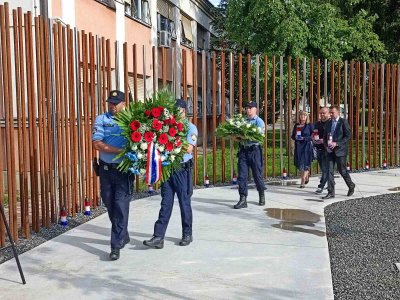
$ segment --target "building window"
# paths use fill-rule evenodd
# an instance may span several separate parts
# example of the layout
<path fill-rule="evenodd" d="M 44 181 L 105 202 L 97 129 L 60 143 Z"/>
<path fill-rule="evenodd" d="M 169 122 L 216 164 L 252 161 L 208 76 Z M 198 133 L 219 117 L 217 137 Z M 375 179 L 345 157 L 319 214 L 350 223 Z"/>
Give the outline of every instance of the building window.
<path fill-rule="evenodd" d="M 171 37 L 176 39 L 176 30 L 175 23 L 173 20 L 173 6 L 167 2 L 163 0 L 157 0 L 157 30 L 158 32 L 162 31 L 166 31 L 170 32 L 171 36 Z"/>
<path fill-rule="evenodd" d="M 114 0 L 96 0 L 96 1 L 101 3 L 105 5 L 110 8 L 111 8 L 115 10 L 116 8 Z"/>
<path fill-rule="evenodd" d="M 197 26 L 197 50 L 200 51 L 205 49 L 205 44 L 206 30 L 201 27 L 202 26 Z"/>
<path fill-rule="evenodd" d="M 191 24 L 191 20 L 186 17 L 183 15 L 182 14 L 181 20 L 181 24 L 182 40 L 182 44 L 183 44 L 189 47 L 193 47 L 193 37 Z"/>
<path fill-rule="evenodd" d="M 125 0 L 125 15 L 129 16 L 135 19 L 142 21 L 147 24 L 151 25 L 150 10 L 149 4 L 148 0 Z"/>

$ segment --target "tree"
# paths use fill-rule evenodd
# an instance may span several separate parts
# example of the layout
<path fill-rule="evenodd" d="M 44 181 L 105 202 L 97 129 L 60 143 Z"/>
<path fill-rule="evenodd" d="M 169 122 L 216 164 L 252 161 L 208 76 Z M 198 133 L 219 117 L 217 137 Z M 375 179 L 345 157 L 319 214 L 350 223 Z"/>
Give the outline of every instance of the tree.
<path fill-rule="evenodd" d="M 400 34 L 400 2 L 397 0 L 338 0 L 334 1 L 328 1 L 333 3 L 341 10 L 341 14 L 346 18 L 350 18 L 362 10 L 364 11 L 366 16 L 374 18 L 372 29 L 379 37 L 380 40 L 384 43 L 388 53 L 387 58 L 387 63 L 400 63 L 400 44 L 399 40 Z"/>
<path fill-rule="evenodd" d="M 330 60 L 357 59 L 368 61 L 384 61 L 387 55 L 385 45 L 373 30 L 377 17 L 361 9 L 351 16 L 343 15 L 343 10 L 338 5 L 340 1 L 298 0 L 223 0 L 215 12 L 217 16 L 213 24 L 217 37 L 212 40 L 214 49 L 222 49 L 281 56 L 304 57 L 322 57 Z"/>

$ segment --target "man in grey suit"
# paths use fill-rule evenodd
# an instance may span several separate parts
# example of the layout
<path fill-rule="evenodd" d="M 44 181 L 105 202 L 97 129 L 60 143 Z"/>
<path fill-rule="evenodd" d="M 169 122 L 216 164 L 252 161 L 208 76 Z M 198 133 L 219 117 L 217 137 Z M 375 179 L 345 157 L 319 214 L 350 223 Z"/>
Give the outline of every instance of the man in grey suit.
<path fill-rule="evenodd" d="M 334 165 L 336 163 L 338 171 L 341 175 L 349 188 L 347 196 L 350 196 L 354 194 L 355 185 L 352 180 L 346 168 L 348 148 L 348 144 L 351 137 L 351 131 L 347 120 L 339 117 L 339 108 L 336 106 L 330 106 L 330 112 L 331 119 L 326 124 L 324 135 L 324 145 L 327 151 L 329 172 L 328 179 L 328 194 L 321 199 L 330 199 L 335 197 Z"/>

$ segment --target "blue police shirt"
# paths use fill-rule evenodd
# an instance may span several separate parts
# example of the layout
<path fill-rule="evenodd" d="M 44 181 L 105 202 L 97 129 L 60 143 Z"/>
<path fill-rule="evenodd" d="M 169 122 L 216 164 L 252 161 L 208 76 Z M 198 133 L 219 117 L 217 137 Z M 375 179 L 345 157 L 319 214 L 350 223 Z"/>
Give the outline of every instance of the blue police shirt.
<path fill-rule="evenodd" d="M 265 128 L 265 124 L 263 120 L 259 117 L 256 115 L 255 117 L 251 119 L 247 118 L 247 122 L 256 126 L 263 129 L 264 132 Z M 242 145 L 247 147 L 249 146 L 256 145 L 260 144 L 258 142 L 250 141 L 244 141 L 246 142 L 241 142 Z"/>
<path fill-rule="evenodd" d="M 93 128 L 92 137 L 92 141 L 101 141 L 109 145 L 119 148 L 124 148 L 126 144 L 126 140 L 122 135 L 121 137 L 122 130 L 119 125 L 115 123 L 114 116 L 108 112 L 107 112 L 96 117 L 95 123 Z M 100 159 L 107 163 L 118 163 L 122 161 L 122 158 L 114 160 L 117 154 L 113 153 L 100 152 Z"/>
<path fill-rule="evenodd" d="M 187 135 L 187 142 L 192 145 L 195 146 L 197 145 L 197 141 L 198 133 L 197 127 L 192 123 L 189 123 L 189 127 Z M 193 158 L 193 154 L 191 153 L 185 153 L 183 158 L 183 162 L 186 162 Z"/>

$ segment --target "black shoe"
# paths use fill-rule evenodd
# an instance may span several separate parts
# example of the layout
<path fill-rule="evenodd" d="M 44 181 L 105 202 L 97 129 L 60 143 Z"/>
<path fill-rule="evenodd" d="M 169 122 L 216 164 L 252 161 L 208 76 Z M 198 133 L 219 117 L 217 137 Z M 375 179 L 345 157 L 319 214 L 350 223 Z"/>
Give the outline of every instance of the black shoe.
<path fill-rule="evenodd" d="M 127 235 L 124 240 L 123 243 L 122 247 L 121 248 L 121 249 L 125 247 L 125 245 L 130 243 L 130 239 L 129 235 Z"/>
<path fill-rule="evenodd" d="M 190 235 L 185 235 L 187 236 L 183 236 L 181 241 L 179 243 L 180 246 L 186 246 L 190 244 L 193 240 L 192 236 Z"/>
<path fill-rule="evenodd" d="M 347 195 L 349 197 L 353 195 L 354 193 L 355 187 L 354 183 L 349 189 Z"/>
<path fill-rule="evenodd" d="M 248 208 L 247 207 L 247 205 L 246 196 L 242 195 L 240 195 L 240 199 L 236 205 L 234 205 L 234 209 Z"/>
<path fill-rule="evenodd" d="M 162 249 L 164 245 L 164 239 L 160 237 L 153 236 L 150 240 L 147 240 L 143 241 L 143 244 L 151 248 L 158 249 Z"/>
<path fill-rule="evenodd" d="M 264 206 L 265 204 L 265 195 L 264 190 L 260 191 L 259 192 L 259 204 L 260 206 Z"/>
<path fill-rule="evenodd" d="M 110 255 L 109 256 L 110 260 L 118 260 L 120 257 L 120 249 L 111 249 Z"/>
<path fill-rule="evenodd" d="M 325 200 L 327 199 L 331 199 L 336 197 L 335 196 L 333 193 L 329 192 L 327 192 L 329 193 L 325 196 L 321 198 Z"/>

